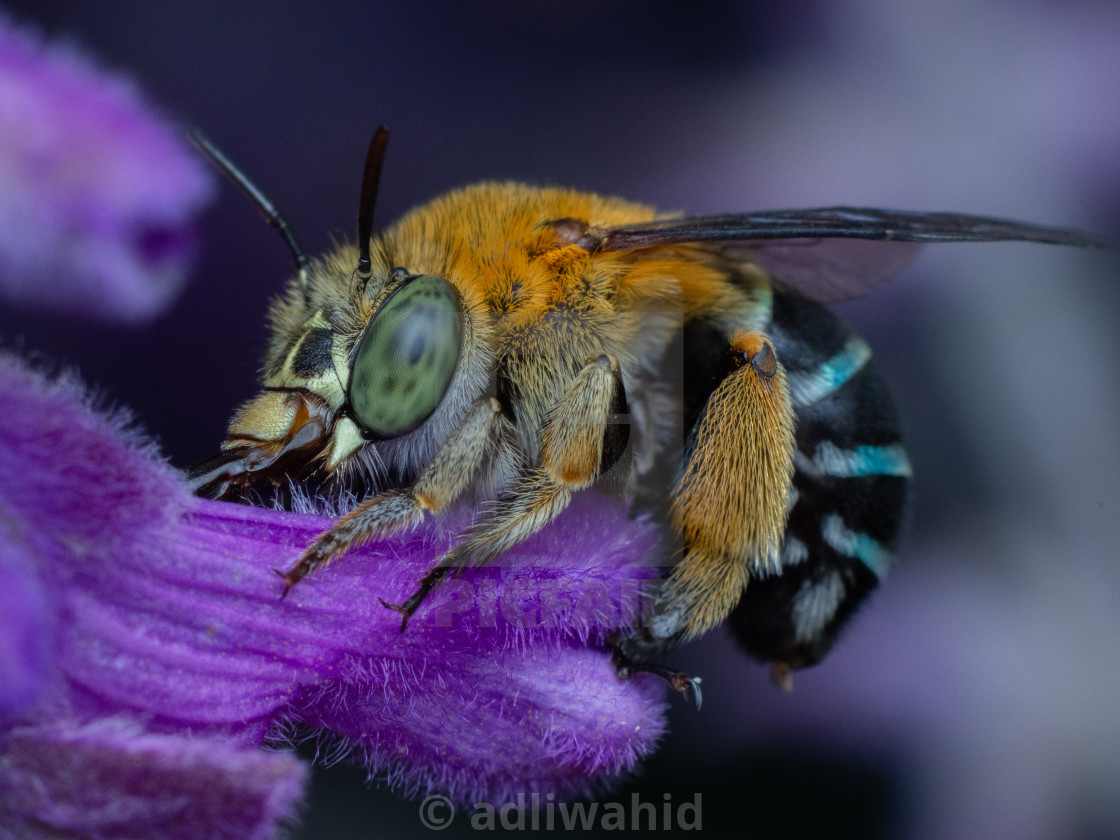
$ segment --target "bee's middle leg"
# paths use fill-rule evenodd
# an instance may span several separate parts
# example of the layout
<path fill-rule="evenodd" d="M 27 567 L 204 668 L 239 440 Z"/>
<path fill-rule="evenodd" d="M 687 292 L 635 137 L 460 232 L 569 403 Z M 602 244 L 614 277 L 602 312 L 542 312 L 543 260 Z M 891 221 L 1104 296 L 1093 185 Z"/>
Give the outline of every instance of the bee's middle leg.
<path fill-rule="evenodd" d="M 579 372 L 555 407 L 543 436 L 540 466 L 524 471 L 517 479 L 510 493 L 499 500 L 463 536 L 460 542 L 445 554 L 427 573 L 414 593 L 401 604 L 384 604 L 403 614 L 402 629 L 430 591 L 440 580 L 467 567 L 484 565 L 538 532 L 563 512 L 570 503 L 571 493 L 591 486 L 618 455 L 618 449 L 625 447 L 627 434 L 610 423 L 625 401 L 618 362 L 613 356 L 601 355 L 590 360 Z"/>

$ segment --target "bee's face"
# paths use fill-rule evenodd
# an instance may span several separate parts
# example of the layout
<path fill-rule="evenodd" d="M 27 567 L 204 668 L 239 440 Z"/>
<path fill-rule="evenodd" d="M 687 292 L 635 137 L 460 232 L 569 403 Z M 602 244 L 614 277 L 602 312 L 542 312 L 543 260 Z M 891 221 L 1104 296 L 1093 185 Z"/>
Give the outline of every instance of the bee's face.
<path fill-rule="evenodd" d="M 292 474 L 316 468 L 328 476 L 345 472 L 365 446 L 405 438 L 430 423 L 440 427 L 455 422 L 456 408 L 472 397 L 454 383 L 478 378 L 470 375 L 483 348 L 464 348 L 464 342 L 479 336 L 457 290 L 447 279 L 431 274 L 415 274 L 401 267 L 374 272 L 361 289 L 353 271 L 337 271 L 346 255 L 312 264 L 309 299 L 297 287 L 273 308 L 273 333 L 261 394 L 243 406 L 232 421 L 226 449 L 246 455 L 253 448 Z M 439 423 L 441 407 L 450 416 Z"/>

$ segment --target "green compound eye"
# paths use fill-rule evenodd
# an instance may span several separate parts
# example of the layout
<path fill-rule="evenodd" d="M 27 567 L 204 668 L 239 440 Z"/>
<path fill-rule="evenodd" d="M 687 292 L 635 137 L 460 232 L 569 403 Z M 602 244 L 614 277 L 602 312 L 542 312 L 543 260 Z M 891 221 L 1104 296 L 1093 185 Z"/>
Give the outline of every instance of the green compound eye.
<path fill-rule="evenodd" d="M 408 281 L 391 296 L 375 316 L 361 339 L 352 369 L 349 388 L 349 403 L 354 418 L 373 438 L 386 439 L 404 434 L 418 427 L 435 411 L 448 389 L 460 355 L 462 336 L 462 326 L 458 297 L 452 286 L 441 277 L 422 275 Z"/>

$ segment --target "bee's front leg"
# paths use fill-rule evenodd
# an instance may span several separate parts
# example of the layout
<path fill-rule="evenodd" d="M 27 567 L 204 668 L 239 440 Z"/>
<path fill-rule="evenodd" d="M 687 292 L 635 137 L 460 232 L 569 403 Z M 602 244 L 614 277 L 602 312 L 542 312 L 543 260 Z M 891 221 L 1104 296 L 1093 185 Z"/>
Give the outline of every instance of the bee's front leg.
<path fill-rule="evenodd" d="M 628 444 L 628 431 L 612 420 L 625 413 L 625 398 L 617 359 L 606 354 L 590 360 L 575 377 L 552 412 L 542 440 L 541 465 L 522 472 L 509 494 L 498 501 L 463 536 L 460 542 L 445 554 L 427 573 L 414 593 L 401 604 L 382 603 L 403 615 L 402 629 L 430 591 L 441 579 L 468 566 L 483 565 L 537 533 L 568 507 L 572 492 L 590 487 Z"/>
<path fill-rule="evenodd" d="M 487 397 L 477 401 L 443 446 L 423 470 L 409 489 L 381 492 L 349 511 L 318 537 L 292 568 L 282 574 L 285 594 L 302 579 L 344 552 L 369 540 L 421 522 L 427 513 L 439 513 L 456 500 L 469 485 L 481 466 L 502 443 L 501 425 L 505 423 L 498 400 Z"/>

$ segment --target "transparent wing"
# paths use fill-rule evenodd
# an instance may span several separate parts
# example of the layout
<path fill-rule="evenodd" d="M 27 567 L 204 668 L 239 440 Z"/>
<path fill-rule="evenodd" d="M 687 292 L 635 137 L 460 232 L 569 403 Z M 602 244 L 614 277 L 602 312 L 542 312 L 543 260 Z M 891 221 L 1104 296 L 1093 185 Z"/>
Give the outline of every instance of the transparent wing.
<path fill-rule="evenodd" d="M 775 278 L 807 297 L 821 302 L 830 303 L 853 299 L 862 296 L 878 285 L 888 280 L 914 261 L 924 246 L 920 243 L 845 239 L 794 239 L 790 240 L 765 240 L 743 243 L 752 248 L 748 258 Z"/>
<path fill-rule="evenodd" d="M 1074 246 L 1100 246 L 1106 243 L 1075 230 L 1032 225 L 1004 219 L 946 212 L 929 213 L 848 207 L 821 208 L 688 217 L 588 231 L 581 242 L 594 250 L 625 251 L 660 245 L 712 241 L 733 241 L 751 249 L 757 262 L 767 271 L 810 298 L 830 302 L 859 297 L 910 263 L 924 243 L 1017 241 Z"/>

